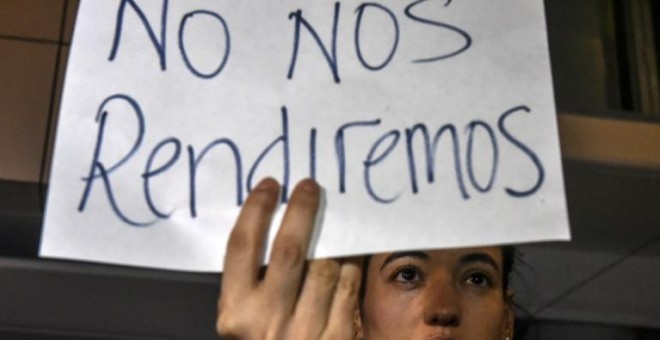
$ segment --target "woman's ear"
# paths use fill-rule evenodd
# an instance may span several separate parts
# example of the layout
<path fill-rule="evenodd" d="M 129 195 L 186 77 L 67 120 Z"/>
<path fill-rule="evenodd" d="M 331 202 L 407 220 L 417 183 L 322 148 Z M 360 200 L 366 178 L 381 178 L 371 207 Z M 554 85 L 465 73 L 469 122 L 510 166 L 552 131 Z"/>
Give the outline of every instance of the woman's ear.
<path fill-rule="evenodd" d="M 354 331 L 354 339 L 358 339 L 360 340 L 364 339 L 364 335 L 362 319 L 361 312 L 359 306 L 355 308 L 354 319 L 353 327 Z"/>

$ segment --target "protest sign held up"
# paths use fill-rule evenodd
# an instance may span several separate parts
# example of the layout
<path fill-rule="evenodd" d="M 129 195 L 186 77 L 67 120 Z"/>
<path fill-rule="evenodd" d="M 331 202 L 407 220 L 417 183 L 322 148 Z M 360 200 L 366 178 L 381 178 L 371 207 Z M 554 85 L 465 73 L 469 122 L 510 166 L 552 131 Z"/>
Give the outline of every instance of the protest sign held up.
<path fill-rule="evenodd" d="M 41 251 L 42 256 L 180 270 L 221 271 L 224 246 L 239 209 L 250 190 L 264 176 L 274 176 L 283 186 L 281 201 L 285 205 L 293 183 L 312 176 L 324 187 L 327 205 L 310 257 L 341 256 L 394 250 L 473 246 L 569 238 L 542 1 L 510 0 L 500 2 L 432 1 L 276 1 L 125 1 L 81 2 L 65 83 Z"/>

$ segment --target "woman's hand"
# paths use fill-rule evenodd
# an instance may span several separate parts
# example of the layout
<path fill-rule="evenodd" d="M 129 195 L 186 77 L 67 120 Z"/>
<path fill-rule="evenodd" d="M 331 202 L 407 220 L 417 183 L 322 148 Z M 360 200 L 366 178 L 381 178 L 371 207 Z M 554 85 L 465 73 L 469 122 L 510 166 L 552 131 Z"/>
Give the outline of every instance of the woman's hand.
<path fill-rule="evenodd" d="M 217 331 L 222 337 L 242 339 L 353 339 L 353 323 L 361 278 L 361 265 L 354 261 L 324 260 L 307 261 L 306 256 L 320 200 L 320 187 L 312 180 L 302 180 L 294 190 L 272 248 L 269 266 L 262 280 L 259 275 L 267 233 L 279 197 L 279 186 L 274 179 L 264 179 L 251 193 L 245 203 L 228 241 L 220 298 L 218 306 Z"/>

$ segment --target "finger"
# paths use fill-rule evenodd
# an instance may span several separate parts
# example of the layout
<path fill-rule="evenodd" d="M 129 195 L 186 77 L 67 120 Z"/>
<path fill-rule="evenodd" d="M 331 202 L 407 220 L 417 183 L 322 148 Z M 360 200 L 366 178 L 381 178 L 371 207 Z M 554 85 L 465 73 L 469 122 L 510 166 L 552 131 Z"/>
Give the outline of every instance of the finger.
<path fill-rule="evenodd" d="M 334 295 L 327 325 L 323 333 L 322 339 L 353 339 L 354 335 L 354 321 L 355 311 L 358 305 L 359 292 L 362 279 L 362 268 L 363 258 L 353 258 L 344 261 L 341 266 L 340 272 Z"/>
<path fill-rule="evenodd" d="M 222 277 L 222 296 L 242 297 L 241 291 L 256 288 L 259 270 L 263 260 L 265 240 L 277 202 L 279 187 L 278 183 L 272 178 L 268 178 L 261 181 L 253 190 L 245 202 L 234 227 L 229 237 L 225 256 L 224 273 Z"/>
<path fill-rule="evenodd" d="M 289 331 L 298 339 L 319 339 L 326 326 L 331 304 L 340 273 L 340 264 L 338 260 L 325 259 L 321 260 L 310 261 L 300 297 L 296 305 L 291 327 Z"/>
<path fill-rule="evenodd" d="M 276 236 L 271 253 L 270 262 L 263 285 L 267 295 L 273 298 L 282 310 L 291 310 L 296 300 L 300 285 L 301 278 L 310 239 L 319 205 L 320 188 L 312 179 L 302 181 L 296 186 L 289 202 L 280 228 Z"/>

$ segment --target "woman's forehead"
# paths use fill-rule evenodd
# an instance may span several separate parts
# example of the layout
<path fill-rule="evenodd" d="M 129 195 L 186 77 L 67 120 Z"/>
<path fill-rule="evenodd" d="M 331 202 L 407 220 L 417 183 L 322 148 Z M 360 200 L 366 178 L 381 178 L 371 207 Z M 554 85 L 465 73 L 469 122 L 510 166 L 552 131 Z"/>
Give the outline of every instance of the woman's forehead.
<path fill-rule="evenodd" d="M 501 247 L 473 247 L 471 248 L 439 249 L 431 250 L 407 251 L 384 253 L 374 255 L 372 261 L 378 268 L 396 259 L 410 257 L 433 262 L 442 262 L 448 264 L 473 259 L 480 259 L 488 261 L 489 257 L 499 269 L 502 265 L 502 252 Z"/>

